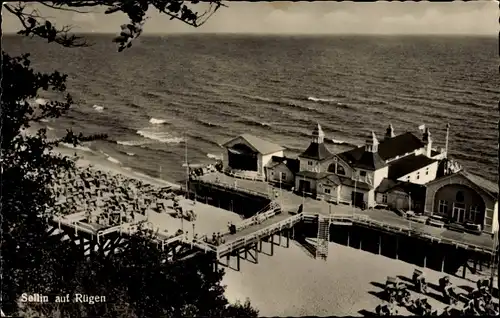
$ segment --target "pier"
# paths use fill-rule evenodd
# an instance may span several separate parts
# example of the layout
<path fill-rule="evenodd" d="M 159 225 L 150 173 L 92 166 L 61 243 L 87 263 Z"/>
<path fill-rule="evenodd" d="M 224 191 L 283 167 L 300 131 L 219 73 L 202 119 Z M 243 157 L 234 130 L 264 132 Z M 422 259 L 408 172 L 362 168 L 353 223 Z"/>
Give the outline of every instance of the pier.
<path fill-rule="evenodd" d="M 476 266 L 489 263 L 495 253 L 492 239 L 485 235 L 478 236 L 434 227 L 397 216 L 392 211 L 376 210 L 360 210 L 351 206 L 334 204 L 305 197 L 256 181 L 239 179 L 235 184 L 229 176 L 218 178 L 213 187 L 224 192 L 205 192 L 212 196 L 211 204 L 221 204 L 217 196 L 230 191 L 238 194 L 240 187 L 245 188 L 241 201 L 249 195 L 255 204 L 243 212 L 252 215 L 241 222 L 235 224 L 236 231 L 231 233 L 227 227 L 221 224 L 222 243 L 216 244 L 205 235 L 196 239 L 190 238 L 183 234 L 175 236 L 156 231 L 153 236 L 158 248 L 165 252 L 167 259 L 184 259 L 193 257 L 200 253 L 210 253 L 214 255 L 215 267 L 219 264 L 239 270 L 241 258 L 258 264 L 258 253 L 273 255 L 275 246 L 289 247 L 290 239 L 295 239 L 296 235 L 305 233 L 316 240 L 315 258 L 327 260 L 328 254 L 328 244 L 332 241 L 347 245 L 353 248 L 370 249 L 376 253 L 403 260 L 408 253 L 408 247 L 418 245 L 423 252 L 420 262 L 423 267 L 439 262 L 438 270 L 445 271 L 447 263 L 455 263 L 464 268 L 462 276 L 465 276 L 468 261 L 472 260 Z M 117 252 L 126 244 L 127 236 L 133 235 L 140 226 L 153 227 L 142 220 L 108 227 L 86 223 L 83 213 L 54 218 L 52 232 L 62 232 L 61 237 L 72 239 L 87 254 L 101 249 L 104 253 Z M 213 175 L 200 183 L 206 191 L 210 188 Z M 236 266 L 230 267 L 232 258 L 236 260 Z M 298 211 L 299 204 L 303 204 L 303 211 Z M 200 194 L 189 193 L 198 199 Z M 273 193 L 275 197 L 267 196 L 269 192 Z M 261 211 L 255 212 L 257 207 L 262 207 Z M 246 189 L 248 181 L 252 185 Z"/>

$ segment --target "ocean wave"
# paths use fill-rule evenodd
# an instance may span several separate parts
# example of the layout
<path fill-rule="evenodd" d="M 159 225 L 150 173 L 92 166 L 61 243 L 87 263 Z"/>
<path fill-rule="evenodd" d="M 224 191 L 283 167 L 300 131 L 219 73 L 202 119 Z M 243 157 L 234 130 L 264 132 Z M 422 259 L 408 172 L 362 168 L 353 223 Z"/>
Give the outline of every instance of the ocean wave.
<path fill-rule="evenodd" d="M 49 126 L 46 126 L 47 130 L 51 131 L 55 129 Z"/>
<path fill-rule="evenodd" d="M 167 121 L 163 119 L 151 118 L 149 121 L 150 124 L 157 125 L 162 125 L 166 123 L 167 123 Z"/>
<path fill-rule="evenodd" d="M 104 107 L 96 104 L 91 107 L 98 112 L 102 112 L 104 109 Z"/>
<path fill-rule="evenodd" d="M 115 141 L 116 144 L 127 146 L 139 146 L 144 145 L 150 143 L 151 143 L 151 141 L 143 140 L 133 140 L 129 141 Z"/>
<path fill-rule="evenodd" d="M 308 99 L 306 100 L 310 101 L 322 103 L 329 103 L 337 101 L 335 99 L 325 98 L 318 98 L 310 96 L 306 98 Z"/>
<path fill-rule="evenodd" d="M 218 160 L 222 160 L 222 155 L 217 155 L 208 153 L 207 156 L 208 158 Z"/>
<path fill-rule="evenodd" d="M 44 119 L 40 119 L 40 122 L 48 123 L 49 121 L 49 119 L 43 118 Z"/>
<path fill-rule="evenodd" d="M 246 125 L 258 127 L 267 127 L 272 128 L 273 126 L 273 124 L 271 123 L 260 121 L 249 118 L 244 118 L 237 120 L 237 121 Z"/>
<path fill-rule="evenodd" d="M 62 146 L 68 148 L 82 151 L 89 152 L 94 152 L 88 147 L 79 145 L 75 146 L 73 144 L 65 143 L 61 143 Z"/>
<path fill-rule="evenodd" d="M 180 137 L 172 137 L 170 134 L 162 132 L 154 132 L 143 130 L 138 130 L 136 133 L 141 136 L 145 138 L 149 139 L 163 143 L 174 143 L 178 144 L 179 143 L 184 142 L 184 139 Z"/>
<path fill-rule="evenodd" d="M 333 98 L 318 98 L 310 96 L 306 99 L 309 101 L 311 101 L 315 103 L 324 104 L 330 104 L 338 106 L 344 108 L 350 108 L 348 104 L 341 102 L 340 102 Z"/>
<path fill-rule="evenodd" d="M 115 158 L 112 157 L 108 155 L 107 158 L 107 160 L 113 163 L 117 164 L 121 164 L 121 162 Z"/>
<path fill-rule="evenodd" d="M 206 127 L 215 127 L 224 128 L 224 127 L 218 124 L 217 124 L 210 122 L 199 119 L 195 120 L 200 123 L 202 125 Z"/>

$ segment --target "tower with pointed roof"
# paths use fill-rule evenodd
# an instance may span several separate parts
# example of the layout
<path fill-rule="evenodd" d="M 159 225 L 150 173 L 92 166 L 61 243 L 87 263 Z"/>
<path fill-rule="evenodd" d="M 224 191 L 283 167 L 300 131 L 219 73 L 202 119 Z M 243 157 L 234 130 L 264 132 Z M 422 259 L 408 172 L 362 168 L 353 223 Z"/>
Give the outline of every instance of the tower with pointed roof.
<path fill-rule="evenodd" d="M 376 153 L 378 152 L 378 148 L 379 142 L 373 130 L 367 139 L 365 145 L 365 151 L 367 152 Z"/>
<path fill-rule="evenodd" d="M 324 143 L 325 134 L 321 127 L 322 126 L 318 123 L 312 131 L 311 136 L 311 142 L 308 148 L 299 156 L 300 164 L 300 170 L 303 171 L 321 172 L 321 163 L 328 159 L 332 159 L 333 155 L 326 147 Z"/>

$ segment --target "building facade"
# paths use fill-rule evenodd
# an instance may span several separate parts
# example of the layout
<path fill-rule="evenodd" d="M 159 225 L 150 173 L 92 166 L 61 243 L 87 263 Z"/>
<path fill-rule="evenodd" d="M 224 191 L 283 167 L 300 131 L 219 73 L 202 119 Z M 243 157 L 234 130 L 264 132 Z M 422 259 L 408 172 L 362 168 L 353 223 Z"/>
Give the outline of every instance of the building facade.
<path fill-rule="evenodd" d="M 223 145 L 227 151 L 227 156 L 224 156 L 224 167 L 226 167 L 226 172 L 240 177 L 265 180 L 266 174 L 265 167 L 271 160 L 273 156 L 279 157 L 283 157 L 283 147 L 252 135 L 244 134 L 229 141 Z"/>
<path fill-rule="evenodd" d="M 425 205 L 425 212 L 430 215 L 437 214 L 455 223 L 462 224 L 478 224 L 484 232 L 491 233 L 498 230 L 498 185 L 483 178 L 463 170 L 437 179 L 428 183 Z"/>

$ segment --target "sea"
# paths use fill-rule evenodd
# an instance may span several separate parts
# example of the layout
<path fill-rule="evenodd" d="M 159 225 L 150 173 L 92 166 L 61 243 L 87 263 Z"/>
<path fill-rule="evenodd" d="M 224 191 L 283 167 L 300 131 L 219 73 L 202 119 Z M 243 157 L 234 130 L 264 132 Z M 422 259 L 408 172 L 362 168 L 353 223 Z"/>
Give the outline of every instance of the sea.
<path fill-rule="evenodd" d="M 494 37 L 448 36 L 296 36 L 209 34 L 151 36 L 143 35 L 133 43 L 131 48 L 119 53 L 111 35 L 87 34 L 86 39 L 92 46 L 84 48 L 65 48 L 41 40 L 12 35 L 3 37 L 3 50 L 12 55 L 30 53 L 33 69 L 43 72 L 58 71 L 68 75 L 67 86 L 75 101 L 74 106 L 61 118 L 42 123 L 51 136 L 61 136 L 67 129 L 88 134 L 105 133 L 109 140 L 92 142 L 81 147 L 115 164 L 173 182 L 179 182 L 186 177 L 185 161 L 191 164 L 210 164 L 224 155 L 223 143 L 243 133 L 252 134 L 285 146 L 289 156 L 297 155 L 308 146 L 314 126 L 319 122 L 326 134 L 327 146 L 334 152 L 341 152 L 363 143 L 373 130 L 381 140 L 387 126 L 392 123 L 396 134 L 410 131 L 420 136 L 418 126 L 425 124 L 430 130 L 435 146 L 444 147 L 446 124 L 450 123 L 449 154 L 470 171 L 496 182 L 498 173 L 498 105 L 500 89 L 498 74 L 498 39 Z M 41 91 L 35 102 L 40 104 L 59 97 L 52 92 Z"/>

